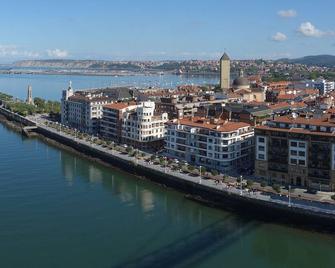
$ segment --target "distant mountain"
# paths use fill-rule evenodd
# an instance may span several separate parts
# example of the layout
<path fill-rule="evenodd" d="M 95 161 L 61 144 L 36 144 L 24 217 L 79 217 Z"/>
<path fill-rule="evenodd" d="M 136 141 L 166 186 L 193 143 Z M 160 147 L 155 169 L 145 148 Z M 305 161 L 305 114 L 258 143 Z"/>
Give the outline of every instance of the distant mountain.
<path fill-rule="evenodd" d="M 331 68 L 335 67 L 335 56 L 333 55 L 315 55 L 313 56 L 307 56 L 299 58 L 293 59 L 291 59 L 285 58 L 277 60 L 277 62 L 282 62 L 296 64 L 303 64 L 311 66 L 313 65 L 314 66 L 329 67 Z"/>

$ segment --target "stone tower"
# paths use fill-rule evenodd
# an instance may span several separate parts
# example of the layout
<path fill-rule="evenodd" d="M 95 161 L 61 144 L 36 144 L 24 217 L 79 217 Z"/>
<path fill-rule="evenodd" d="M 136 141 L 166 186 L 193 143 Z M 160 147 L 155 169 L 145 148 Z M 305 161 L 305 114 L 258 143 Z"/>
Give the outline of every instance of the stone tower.
<path fill-rule="evenodd" d="M 229 89 L 230 87 L 230 59 L 226 52 L 224 53 L 220 60 L 220 88 L 223 89 Z"/>
<path fill-rule="evenodd" d="M 33 104 L 32 91 L 32 87 L 33 86 L 29 85 L 27 91 L 27 96 L 26 103 L 31 104 Z"/>

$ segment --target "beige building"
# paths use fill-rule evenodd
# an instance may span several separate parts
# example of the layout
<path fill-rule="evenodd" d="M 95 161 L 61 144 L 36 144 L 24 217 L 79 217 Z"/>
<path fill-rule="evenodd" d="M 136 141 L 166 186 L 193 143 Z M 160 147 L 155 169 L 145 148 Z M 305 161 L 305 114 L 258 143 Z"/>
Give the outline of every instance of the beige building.
<path fill-rule="evenodd" d="M 230 59 L 226 52 L 224 53 L 220 60 L 220 88 L 223 89 L 229 89 L 230 87 Z"/>

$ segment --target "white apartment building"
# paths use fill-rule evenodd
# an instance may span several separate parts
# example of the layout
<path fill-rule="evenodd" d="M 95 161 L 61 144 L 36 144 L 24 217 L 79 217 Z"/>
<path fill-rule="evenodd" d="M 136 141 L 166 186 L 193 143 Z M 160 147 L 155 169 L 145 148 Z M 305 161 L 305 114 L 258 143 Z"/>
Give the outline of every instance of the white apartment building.
<path fill-rule="evenodd" d="M 165 130 L 165 124 L 168 120 L 168 113 L 155 114 L 155 103 L 151 101 L 145 101 L 147 102 L 142 102 L 137 106 L 136 110 L 131 112 L 127 112 L 123 120 L 122 137 L 124 141 L 137 147 L 151 147 L 158 148 L 164 145 Z"/>
<path fill-rule="evenodd" d="M 166 142 L 165 148 L 170 156 L 186 161 L 193 165 L 206 167 L 209 169 L 214 169 L 223 172 L 233 172 L 238 170 L 251 168 L 253 164 L 253 139 L 254 133 L 252 128 L 249 124 L 241 122 L 230 122 L 219 119 L 189 118 L 174 120 L 167 123 Z"/>
<path fill-rule="evenodd" d="M 131 103 L 117 103 L 106 105 L 103 110 L 103 117 L 101 121 L 101 133 L 104 137 L 123 142 L 124 143 L 139 148 L 159 148 L 163 146 L 165 133 L 165 124 L 168 120 L 168 113 L 163 113 L 157 114 L 155 110 L 155 103 L 151 101 L 145 101 L 135 105 Z"/>
<path fill-rule="evenodd" d="M 316 81 L 315 80 L 314 85 L 315 89 L 318 89 L 320 94 L 320 95 L 324 95 L 334 90 L 335 88 L 335 82 L 333 81 L 328 81 L 324 79 L 320 79 Z"/>
<path fill-rule="evenodd" d="M 62 95 L 61 104 L 61 123 L 73 127 L 85 132 L 89 133 L 94 134 L 98 133 L 99 129 L 99 122 L 102 116 L 103 106 L 110 103 L 114 102 L 118 96 L 117 94 L 120 88 L 94 89 L 95 90 L 78 91 L 74 92 L 72 88 L 71 81 L 69 87 L 69 88 L 63 91 Z"/>

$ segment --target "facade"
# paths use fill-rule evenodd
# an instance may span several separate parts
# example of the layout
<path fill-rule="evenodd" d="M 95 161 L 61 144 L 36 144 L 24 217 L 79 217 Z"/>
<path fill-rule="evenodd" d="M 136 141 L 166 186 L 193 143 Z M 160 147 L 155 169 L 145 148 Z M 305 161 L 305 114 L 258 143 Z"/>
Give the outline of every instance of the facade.
<path fill-rule="evenodd" d="M 104 137 L 110 140 L 117 141 L 115 142 L 122 143 L 122 131 L 123 121 L 126 112 L 129 112 L 135 110 L 137 106 L 136 103 L 114 103 L 108 104 L 103 106 L 103 113 L 100 126 L 100 134 Z"/>
<path fill-rule="evenodd" d="M 155 109 L 155 103 L 151 101 L 145 101 L 138 104 L 130 103 L 131 104 L 117 103 L 104 106 L 103 111 L 103 116 L 101 126 L 101 133 L 104 137 L 133 146 L 137 148 L 148 149 L 158 149 L 162 147 L 164 143 L 165 129 L 165 124 L 168 120 L 168 113 L 157 113 Z"/>
<path fill-rule="evenodd" d="M 220 88 L 223 89 L 229 89 L 230 87 L 230 59 L 226 52 L 224 53 L 220 60 Z"/>
<path fill-rule="evenodd" d="M 199 166 L 199 165 L 224 172 L 237 172 L 238 170 L 251 168 L 253 164 L 253 130 L 249 124 L 241 122 L 230 122 L 218 119 L 208 119 L 196 117 L 194 118 L 187 118 L 178 120 L 174 120 L 167 123 L 167 131 L 165 141 L 165 147 L 168 154 L 173 157 L 184 160 L 193 165 Z"/>
<path fill-rule="evenodd" d="M 329 93 L 335 89 L 335 82 L 333 81 L 329 81 L 322 79 L 315 81 L 314 83 L 314 87 L 319 90 L 319 94 L 321 95 L 325 95 Z"/>
<path fill-rule="evenodd" d="M 334 115 L 329 115 L 318 118 L 313 118 L 299 117 L 293 113 L 293 116 L 282 116 L 269 121 L 263 126 L 259 126 L 255 128 L 255 175 L 261 178 L 282 184 L 310 188 L 318 190 L 335 190 L 335 122 Z"/>
<path fill-rule="evenodd" d="M 78 91 L 74 92 L 70 82 L 69 88 L 63 91 L 61 102 L 61 123 L 73 127 L 85 132 L 92 134 L 96 134 L 99 132 L 99 128 L 100 120 L 102 116 L 102 109 L 104 105 L 111 103 L 117 100 L 131 99 L 132 97 L 128 89 L 124 88 L 114 88 L 98 89 L 82 91 Z"/>
<path fill-rule="evenodd" d="M 124 143 L 140 148 L 149 149 L 153 148 L 157 149 L 161 148 L 164 144 L 165 128 L 165 124 L 168 120 L 168 113 L 156 114 L 155 111 L 155 103 L 151 101 L 147 101 L 139 104 L 134 111 L 126 113 L 123 120 L 122 133 L 122 139 Z"/>

